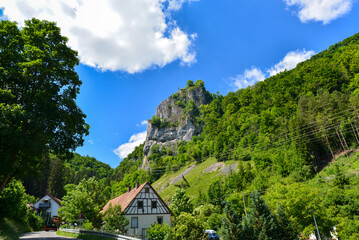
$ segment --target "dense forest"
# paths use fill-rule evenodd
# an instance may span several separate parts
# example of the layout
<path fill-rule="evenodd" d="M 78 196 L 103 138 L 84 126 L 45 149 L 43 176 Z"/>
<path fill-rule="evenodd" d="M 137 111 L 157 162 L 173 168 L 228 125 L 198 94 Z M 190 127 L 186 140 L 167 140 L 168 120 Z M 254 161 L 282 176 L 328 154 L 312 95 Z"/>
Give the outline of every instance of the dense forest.
<path fill-rule="evenodd" d="M 356 170 L 359 166 L 358 151 L 359 139 L 359 33 L 300 63 L 294 70 L 285 71 L 247 88 L 223 95 L 206 93 L 206 103 L 198 107 L 191 101 L 185 98 L 185 93 L 196 88 L 205 89 L 203 81 L 188 81 L 187 86 L 171 96 L 184 113 L 201 131 L 189 141 L 179 141 L 170 147 L 153 145 L 147 155 L 143 152 L 145 144 L 139 146 L 113 169 L 89 156 L 52 154 L 44 154 L 38 164 L 37 175 L 22 177 L 12 180 L 0 197 L 0 210 L 6 204 L 8 192 L 20 192 L 21 203 L 32 202 L 46 193 L 62 198 L 64 204 L 60 213 L 69 224 L 75 222 L 79 212 L 87 216 L 88 229 L 99 228 L 102 218 L 99 211 L 108 200 L 125 192 L 128 186 L 134 187 L 136 183 L 150 182 L 155 186 L 171 175 L 177 176 L 183 169 L 193 166 L 197 181 L 184 178 L 175 185 L 176 190 L 167 196 L 166 189 L 174 187 L 167 182 L 158 190 L 176 215 L 171 229 L 165 226 L 152 226 L 149 231 L 152 239 L 187 239 L 191 236 L 203 237 L 204 228 L 216 229 L 226 239 L 297 239 L 300 235 L 304 238 L 317 233 L 313 219 L 315 214 L 321 236 L 328 236 L 335 231 L 343 239 L 358 239 L 359 225 L 359 178 Z M 196 168 L 208 163 L 236 164 L 237 168 L 225 175 L 213 173 L 208 177 L 201 171 L 196 172 Z M 150 121 L 154 128 L 176 127 L 177 122 L 172 119 L 160 119 L 155 116 Z M 148 164 L 143 168 L 144 158 Z"/>
<path fill-rule="evenodd" d="M 46 194 L 49 193 L 61 199 L 65 195 L 65 190 L 64 186 L 68 184 L 73 184 L 77 185 L 83 179 L 87 179 L 93 177 L 102 182 L 105 182 L 108 177 L 112 175 L 113 169 L 108 165 L 99 161 L 92 157 L 86 156 L 82 156 L 76 153 L 75 152 L 71 158 L 58 157 L 53 155 L 47 155 L 39 166 L 40 171 L 35 176 L 24 178 L 23 183 L 27 193 L 36 197 L 40 198 Z"/>

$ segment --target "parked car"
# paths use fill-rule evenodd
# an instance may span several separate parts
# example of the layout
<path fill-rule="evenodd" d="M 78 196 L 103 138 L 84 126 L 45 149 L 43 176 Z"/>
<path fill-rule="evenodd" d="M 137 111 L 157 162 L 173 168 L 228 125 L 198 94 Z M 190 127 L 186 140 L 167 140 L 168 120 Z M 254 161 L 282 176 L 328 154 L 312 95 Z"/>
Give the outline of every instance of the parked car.
<path fill-rule="evenodd" d="M 208 236 L 209 240 L 219 240 L 219 236 L 217 232 L 214 230 L 205 230 L 205 233 L 209 235 Z"/>

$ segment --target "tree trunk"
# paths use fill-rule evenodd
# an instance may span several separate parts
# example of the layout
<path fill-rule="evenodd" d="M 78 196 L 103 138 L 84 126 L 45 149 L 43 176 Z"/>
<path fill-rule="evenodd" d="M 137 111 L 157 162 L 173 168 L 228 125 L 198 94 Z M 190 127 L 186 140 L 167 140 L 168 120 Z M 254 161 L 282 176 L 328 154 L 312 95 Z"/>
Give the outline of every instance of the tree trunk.
<path fill-rule="evenodd" d="M 344 152 L 346 150 L 340 136 L 336 128 L 335 127 L 335 131 L 337 135 L 343 149 Z"/>
<path fill-rule="evenodd" d="M 359 142 L 358 137 L 354 128 L 352 124 L 352 122 L 350 122 L 351 127 L 353 131 L 353 133 L 358 144 L 359 144 Z"/>
<path fill-rule="evenodd" d="M 4 180 L 1 182 L 0 189 L 0 194 L 1 194 L 7 184 L 12 178 L 13 176 L 12 177 L 9 173 L 8 176 L 6 176 Z"/>
<path fill-rule="evenodd" d="M 338 124 L 338 128 L 341 135 L 343 139 L 343 141 L 348 150 L 349 150 L 349 148 L 344 136 L 341 129 L 340 128 Z"/>
<path fill-rule="evenodd" d="M 359 136 L 358 124 L 356 118 L 354 121 L 355 125 L 355 129 L 358 136 Z"/>
<path fill-rule="evenodd" d="M 334 159 L 334 155 L 329 142 L 328 138 L 326 134 L 326 132 L 324 129 L 324 133 L 325 139 L 326 141 L 332 156 Z"/>
<path fill-rule="evenodd" d="M 342 144 L 343 150 L 346 151 L 346 150 L 342 141 L 341 140 L 340 136 L 336 128 L 335 130 L 336 132 L 341 144 Z M 344 154 L 347 156 L 349 163 L 350 165 L 351 163 L 351 162 L 348 154 L 346 153 Z M 344 140 L 345 142 L 345 139 Z"/>
<path fill-rule="evenodd" d="M 321 133 L 320 135 L 320 131 L 319 129 L 317 133 L 313 127 L 312 129 L 312 131 L 315 137 L 316 134 L 319 134 L 320 140 L 322 144 L 323 145 L 327 155 L 329 155 L 328 148 L 325 143 L 323 139 L 323 137 Z"/>

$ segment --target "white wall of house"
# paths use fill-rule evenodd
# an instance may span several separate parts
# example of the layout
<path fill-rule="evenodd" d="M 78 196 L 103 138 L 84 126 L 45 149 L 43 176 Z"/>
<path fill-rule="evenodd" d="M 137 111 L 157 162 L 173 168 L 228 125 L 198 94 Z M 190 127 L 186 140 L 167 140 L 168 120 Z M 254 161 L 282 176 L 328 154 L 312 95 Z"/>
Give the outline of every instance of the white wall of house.
<path fill-rule="evenodd" d="M 152 224 L 157 223 L 157 219 L 158 217 L 162 217 L 163 221 L 163 223 L 167 223 L 170 227 L 171 225 L 171 219 L 170 214 L 152 214 L 150 215 L 125 215 L 129 222 L 127 234 L 133 236 L 137 236 L 142 238 L 143 240 L 143 231 L 144 231 L 149 228 Z M 138 224 L 137 228 L 133 228 L 131 225 L 131 219 L 136 216 L 138 220 Z"/>
<path fill-rule="evenodd" d="M 60 205 L 50 197 L 51 196 L 46 195 L 37 202 L 34 205 L 35 208 L 38 209 L 40 204 L 46 202 L 44 201 L 49 199 L 50 203 L 51 203 L 51 207 L 46 210 L 46 211 L 51 213 L 51 217 L 56 216 L 58 216 L 58 212 L 57 212 L 60 207 Z"/>

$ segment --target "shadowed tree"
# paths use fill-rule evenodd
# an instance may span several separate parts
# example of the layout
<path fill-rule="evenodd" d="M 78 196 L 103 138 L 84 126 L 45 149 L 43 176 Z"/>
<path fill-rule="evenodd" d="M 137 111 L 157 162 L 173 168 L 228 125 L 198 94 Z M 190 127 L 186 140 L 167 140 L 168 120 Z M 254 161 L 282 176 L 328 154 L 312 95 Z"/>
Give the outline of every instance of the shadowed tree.
<path fill-rule="evenodd" d="M 83 136 L 88 134 L 88 126 L 84 121 L 85 116 L 76 104 L 75 100 L 80 88 L 81 83 L 74 67 L 79 64 L 77 52 L 67 47 L 67 38 L 61 35 L 60 30 L 54 22 L 42 21 L 33 19 L 25 22 L 25 26 L 19 29 L 16 23 L 5 20 L 0 22 L 0 154 L 1 158 L 0 181 L 0 193 L 11 179 L 16 176 L 29 175 L 37 170 L 41 157 L 50 151 L 56 154 L 66 153 L 83 144 Z"/>

